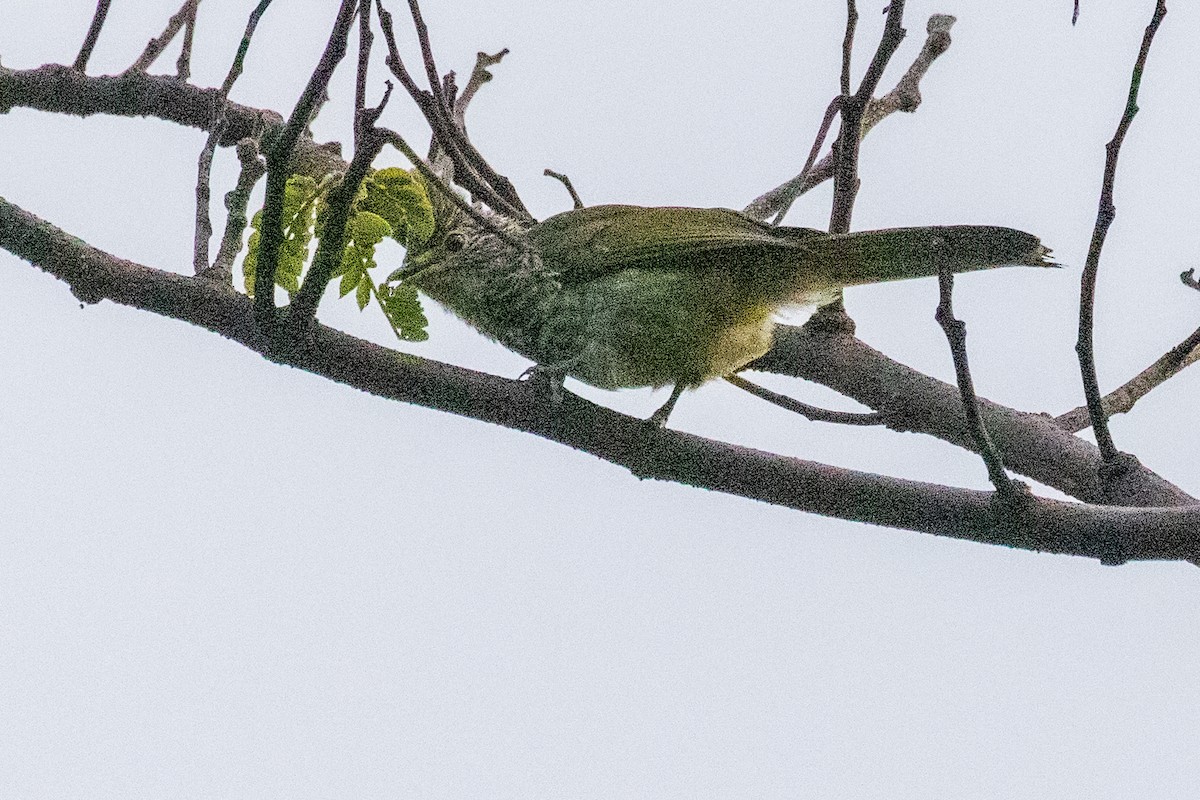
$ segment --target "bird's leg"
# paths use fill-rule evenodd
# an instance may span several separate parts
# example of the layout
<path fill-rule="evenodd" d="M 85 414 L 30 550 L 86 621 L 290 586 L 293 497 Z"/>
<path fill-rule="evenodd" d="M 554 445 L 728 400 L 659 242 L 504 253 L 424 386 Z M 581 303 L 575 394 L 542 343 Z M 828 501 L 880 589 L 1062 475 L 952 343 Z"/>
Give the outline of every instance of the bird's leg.
<path fill-rule="evenodd" d="M 656 411 L 647 419 L 647 423 L 660 427 L 664 426 L 668 418 L 686 387 L 688 385 L 682 382 L 677 382 L 674 387 L 670 397 L 665 404 Z"/>

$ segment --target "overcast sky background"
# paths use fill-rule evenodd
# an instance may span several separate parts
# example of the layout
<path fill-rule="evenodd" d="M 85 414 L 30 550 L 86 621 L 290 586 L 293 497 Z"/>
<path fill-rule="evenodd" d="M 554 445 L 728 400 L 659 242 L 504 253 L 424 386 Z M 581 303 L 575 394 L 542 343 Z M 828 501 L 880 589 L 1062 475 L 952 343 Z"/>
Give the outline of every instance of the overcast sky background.
<path fill-rule="evenodd" d="M 1200 570 L 1178 563 L 1116 567 L 811 517 L 728 496 L 634 478 L 615 466 L 523 434 L 387 401 L 267 361 L 206 331 L 106 302 L 82 309 L 63 284 L 0 253 L 0 797 L 354 797 L 1165 798 L 1191 795 L 1200 763 Z M 845 5 L 839 2 L 425 2 L 440 66 L 468 74 L 477 50 L 512 49 L 470 111 L 472 138 L 542 218 L 570 206 L 544 167 L 569 173 L 585 201 L 739 207 L 798 171 L 837 80 Z M 926 77 L 919 113 L 891 117 L 865 140 L 854 228 L 963 223 L 1005 224 L 1038 233 L 1067 270 L 1002 270 L 960 279 L 956 295 L 980 394 L 1025 409 L 1059 414 L 1081 402 L 1073 347 L 1079 275 L 1094 219 L 1101 168 L 1152 2 L 1085 3 L 1073 29 L 1070 2 L 911 1 L 905 41 L 883 83 L 889 89 L 919 50 L 930 13 L 956 14 L 953 45 Z M 1175 0 L 1150 57 L 1138 117 L 1126 142 L 1099 289 L 1097 347 L 1102 387 L 1113 389 L 1195 328 L 1199 298 L 1177 281 L 1200 251 L 1197 5 Z M 59 118 L 18 109 L 0 117 L 0 194 L 107 251 L 159 268 L 190 272 L 195 165 L 204 134 L 154 120 Z M 987 478 L 977 458 L 927 437 L 817 425 L 715 384 L 682 399 L 673 427 L 843 466 L 984 489 Z M 337 2 L 277 0 L 260 25 L 235 100 L 289 111 L 324 45 Z M 846 301 L 866 342 L 921 370 L 951 380 L 953 367 L 934 315 L 935 280 L 851 290 Z M 1117 444 L 1193 494 L 1200 493 L 1195 367 L 1112 423 Z M 73 61 L 94 4 L 0 0 L 0 57 L 7 68 Z M 89 71 L 120 72 L 161 29 L 176 2 L 115 2 Z M 515 377 L 528 364 L 430 308 L 432 339 L 410 352 Z M 204 0 L 195 44 L 194 81 L 220 84 L 252 3 Z M 316 136 L 349 142 L 353 50 L 337 76 Z M 322 320 L 385 344 L 394 341 L 382 318 L 328 298 Z M 595 401 L 645 417 L 666 397 L 646 391 L 607 392 L 572 386 Z M 875 48 L 883 3 L 862 5 L 855 81 Z M 829 186 L 799 201 L 788 223 L 825 227 Z M 398 93 L 384 121 L 421 142 L 425 131 Z M 809 401 L 854 407 L 817 386 L 763 379 Z M 214 212 L 237 172 L 231 152 L 221 153 L 214 177 Z M 413 65 L 416 46 L 392 2 Z M 154 69 L 174 71 L 175 46 Z"/>

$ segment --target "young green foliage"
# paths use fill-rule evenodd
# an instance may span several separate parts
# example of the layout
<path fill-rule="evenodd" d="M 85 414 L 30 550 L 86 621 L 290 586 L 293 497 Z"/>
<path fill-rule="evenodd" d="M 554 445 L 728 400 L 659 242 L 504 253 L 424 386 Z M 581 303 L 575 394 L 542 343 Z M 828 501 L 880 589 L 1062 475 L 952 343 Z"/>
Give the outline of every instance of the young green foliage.
<path fill-rule="evenodd" d="M 428 323 L 414 288 L 403 285 L 376 284 L 369 272 L 376 267 L 375 247 L 386 238 L 392 238 L 407 249 L 420 248 L 433 235 L 435 227 L 434 210 L 424 184 L 414 174 L 399 168 L 387 168 L 373 172 L 364 180 L 351 206 L 345 233 L 346 242 L 340 267 L 331 278 L 339 280 L 339 298 L 353 293 L 361 311 L 374 295 L 398 339 L 420 341 L 429 338 L 425 330 Z M 320 238 L 324 229 L 328 192 L 334 181 L 318 182 L 306 176 L 293 176 L 288 180 L 285 191 L 283 220 L 285 237 L 276 272 L 276 283 L 290 294 L 298 291 L 313 237 Z M 252 231 L 243 265 L 246 292 L 252 295 L 261 229 L 262 212 L 258 211 L 251 221 Z"/>

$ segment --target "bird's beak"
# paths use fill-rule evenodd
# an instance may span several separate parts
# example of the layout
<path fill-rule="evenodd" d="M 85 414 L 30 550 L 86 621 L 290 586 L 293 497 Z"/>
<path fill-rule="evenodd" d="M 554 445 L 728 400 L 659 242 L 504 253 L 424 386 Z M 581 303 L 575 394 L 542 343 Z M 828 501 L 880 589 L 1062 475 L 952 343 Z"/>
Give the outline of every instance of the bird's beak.
<path fill-rule="evenodd" d="M 388 277 L 387 282 L 391 282 L 396 280 L 405 281 L 409 280 L 433 266 L 438 262 L 436 255 L 432 249 L 416 255 L 407 257 L 402 267 L 392 272 Z"/>

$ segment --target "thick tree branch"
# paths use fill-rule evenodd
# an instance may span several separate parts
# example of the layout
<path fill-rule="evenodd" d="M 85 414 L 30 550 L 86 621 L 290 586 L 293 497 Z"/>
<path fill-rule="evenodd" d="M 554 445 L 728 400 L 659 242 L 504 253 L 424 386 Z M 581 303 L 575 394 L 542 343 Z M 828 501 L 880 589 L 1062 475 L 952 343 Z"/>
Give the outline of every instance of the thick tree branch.
<path fill-rule="evenodd" d="M 778 325 L 773 350 L 748 367 L 803 378 L 826 386 L 886 415 L 887 426 L 896 430 L 928 434 L 970 451 L 976 448 L 965 422 L 959 389 L 888 358 L 840 327 L 810 324 L 802 328 Z M 980 398 L 980 412 L 1007 468 L 1089 503 L 1137 506 L 1188 505 L 1198 501 L 1145 467 L 1133 464 L 1111 482 L 1102 482 L 1098 476 L 1103 462 L 1095 446 L 1063 430 L 1048 416 L 1023 412 Z"/>
<path fill-rule="evenodd" d="M 1118 454 L 1108 426 L 1097 378 L 1094 349 L 1094 320 L 1095 290 L 1101 253 L 1108 230 L 1116 214 L 1113 195 L 1118 158 L 1125 136 L 1138 110 L 1137 99 L 1141 79 L 1153 38 L 1167 10 L 1164 0 L 1158 0 L 1151 20 L 1146 28 L 1133 70 L 1125 109 L 1114 136 L 1106 146 L 1106 157 L 1098 213 L 1081 280 L 1081 287 L 1077 349 L 1087 409 L 1097 444 L 1106 462 L 1117 462 Z"/>
<path fill-rule="evenodd" d="M 885 477 L 762 452 L 682 433 L 647 427 L 643 422 L 599 407 L 568 393 L 554 410 L 529 385 L 402 354 L 316 324 L 310 346 L 276 354 L 257 326 L 249 299 L 220 284 L 147 267 L 106 254 L 4 200 L 0 200 L 0 246 L 68 283 L 78 298 L 92 303 L 105 299 L 199 325 L 282 362 L 384 397 L 438 409 L 524 431 L 579 449 L 629 469 L 635 475 L 712 489 L 813 513 L 1023 549 L 1088 556 L 1113 564 L 1132 559 L 1193 559 L 1200 555 L 1200 508 L 1121 508 L 1080 505 L 1028 496 L 1021 504 L 997 503 L 995 494 Z"/>

